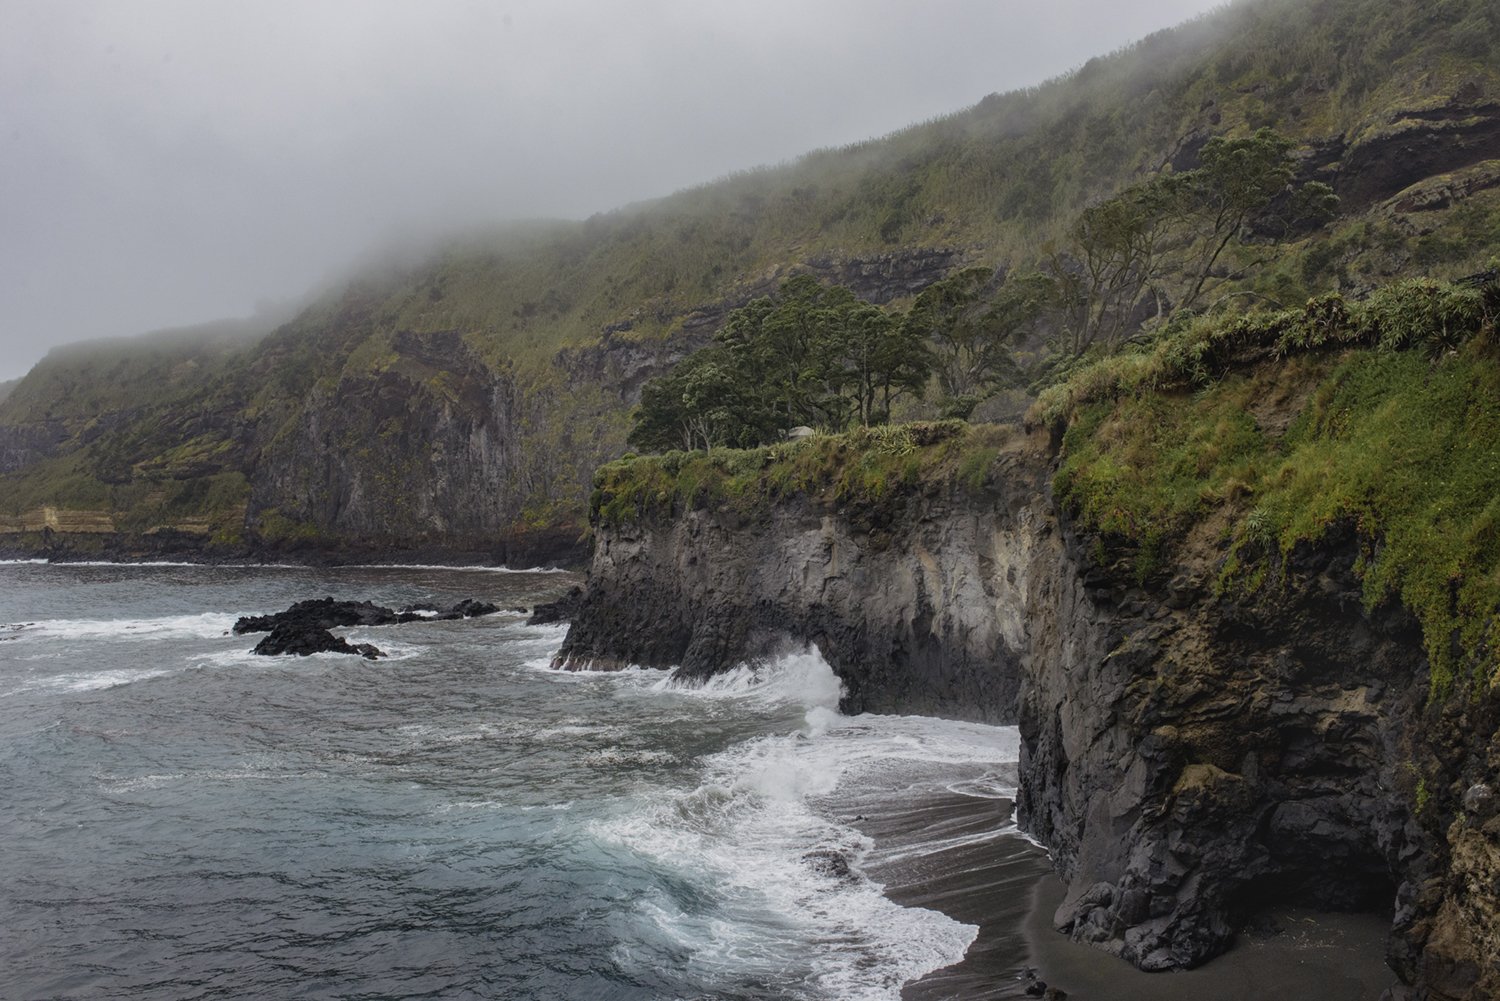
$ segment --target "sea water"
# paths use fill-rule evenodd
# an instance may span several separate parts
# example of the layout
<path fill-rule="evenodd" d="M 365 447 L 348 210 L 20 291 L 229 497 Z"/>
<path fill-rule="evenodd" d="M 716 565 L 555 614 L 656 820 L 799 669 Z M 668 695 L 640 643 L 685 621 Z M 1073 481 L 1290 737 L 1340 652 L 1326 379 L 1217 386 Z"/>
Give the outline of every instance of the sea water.
<path fill-rule="evenodd" d="M 1004 807 L 1015 781 L 1016 731 L 922 718 L 839 715 L 839 681 L 814 651 L 734 671 L 698 689 L 681 686 L 667 672 L 567 673 L 549 669 L 565 629 L 527 626 L 523 613 L 340 631 L 389 654 L 375 663 L 347 655 L 265 658 L 249 654 L 256 637 L 231 635 L 234 619 L 326 595 L 390 605 L 478 597 L 512 610 L 552 596 L 578 580 L 570 574 L 441 569 L 56 565 L 0 564 L 0 998 L 245 998 L 870 999 L 899 997 L 902 984 L 961 959 L 978 930 L 930 909 L 895 905 L 868 874 L 950 846 L 951 833 L 885 848 L 861 834 L 857 812 L 920 799 L 936 790 L 997 801 L 996 823 L 964 838 L 1019 839 Z"/>

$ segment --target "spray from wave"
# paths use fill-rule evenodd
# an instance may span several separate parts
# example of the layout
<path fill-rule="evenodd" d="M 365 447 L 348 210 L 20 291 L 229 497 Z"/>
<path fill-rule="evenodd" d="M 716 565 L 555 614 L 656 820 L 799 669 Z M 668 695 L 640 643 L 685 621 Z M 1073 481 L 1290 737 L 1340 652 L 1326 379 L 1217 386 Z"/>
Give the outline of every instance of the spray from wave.
<path fill-rule="evenodd" d="M 653 790 L 617 816 L 593 825 L 599 840 L 621 846 L 664 872 L 660 890 L 637 905 L 638 943 L 625 949 L 621 961 L 640 963 L 677 955 L 707 991 L 760 983 L 785 998 L 896 999 L 903 984 L 962 958 L 978 930 L 932 910 L 897 906 L 862 870 L 876 845 L 832 807 L 845 784 L 902 791 L 914 778 L 959 765 L 968 771 L 1002 769 L 1014 762 L 1017 748 L 1012 730 L 905 717 L 841 716 L 837 710 L 843 687 L 825 660 L 812 649 L 692 684 L 670 675 L 650 682 L 647 689 L 658 696 L 712 701 L 747 712 L 783 710 L 792 730 L 749 739 L 703 758 L 696 788 Z M 1004 787 L 983 784 L 987 794 Z"/>

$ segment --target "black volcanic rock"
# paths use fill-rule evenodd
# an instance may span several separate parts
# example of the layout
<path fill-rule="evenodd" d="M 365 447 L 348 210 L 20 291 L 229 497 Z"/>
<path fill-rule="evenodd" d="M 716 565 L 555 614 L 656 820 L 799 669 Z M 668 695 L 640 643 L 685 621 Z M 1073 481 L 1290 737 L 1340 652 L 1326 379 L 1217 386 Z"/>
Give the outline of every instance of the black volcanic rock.
<path fill-rule="evenodd" d="M 550 624 L 573 621 L 583 603 L 584 593 L 582 588 L 575 585 L 562 597 L 554 601 L 536 605 L 527 624 L 532 625 Z"/>
<path fill-rule="evenodd" d="M 370 644 L 351 644 L 344 638 L 334 636 L 328 629 L 306 624 L 292 623 L 282 623 L 275 626 L 266 637 L 257 644 L 252 653 L 260 655 L 290 655 L 307 656 L 315 653 L 328 652 L 358 655 L 373 660 L 385 656 L 384 652 Z"/>
<path fill-rule="evenodd" d="M 449 609 L 439 613 L 438 618 L 443 619 L 470 618 L 493 614 L 500 610 L 498 606 L 491 603 L 479 601 L 475 599 L 464 599 Z"/>
<path fill-rule="evenodd" d="M 802 860 L 816 874 L 844 883 L 858 883 L 860 878 L 851 867 L 847 858 L 842 852 L 834 849 L 817 849 L 802 854 Z"/>
<path fill-rule="evenodd" d="M 296 624 L 325 629 L 346 626 L 361 626 L 384 625 L 405 621 L 413 621 L 426 617 L 413 612 L 397 613 L 390 609 L 370 602 L 336 601 L 331 597 L 296 602 L 285 611 L 270 615 L 241 617 L 234 625 L 233 632 L 237 634 L 271 631 L 282 624 Z"/>
<path fill-rule="evenodd" d="M 419 604 L 408 606 L 399 612 L 370 602 L 336 601 L 331 597 L 296 602 L 285 611 L 269 615 L 241 617 L 232 628 L 235 634 L 272 631 L 285 624 L 325 630 L 338 627 L 390 625 L 416 621 L 452 620 L 492 614 L 500 610 L 497 605 L 468 598 L 446 608 L 429 604 Z"/>

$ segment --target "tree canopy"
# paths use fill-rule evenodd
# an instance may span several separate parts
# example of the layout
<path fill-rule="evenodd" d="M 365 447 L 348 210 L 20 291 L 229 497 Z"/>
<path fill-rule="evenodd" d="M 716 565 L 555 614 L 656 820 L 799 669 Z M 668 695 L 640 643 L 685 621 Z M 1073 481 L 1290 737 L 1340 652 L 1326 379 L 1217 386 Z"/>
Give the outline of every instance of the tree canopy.
<path fill-rule="evenodd" d="M 1163 171 L 1085 209 L 1072 226 L 1065 246 L 1051 249 L 1045 269 L 1055 283 L 1067 348 L 1076 356 L 1097 344 L 1110 351 L 1148 315 L 1199 308 L 1209 293 L 1246 275 L 1261 263 L 1253 255 L 1229 265 L 1232 250 L 1287 236 L 1299 227 L 1319 226 L 1333 216 L 1338 201 L 1326 183 L 1311 181 L 1298 184 L 1292 140 L 1266 127 L 1247 137 L 1213 137 L 1202 148 L 1199 167 L 1183 172 Z"/>
<path fill-rule="evenodd" d="M 823 285 L 809 275 L 787 279 L 774 295 L 761 297 L 730 313 L 715 342 L 644 386 L 629 443 L 644 448 L 746 446 L 779 440 L 794 426 L 839 430 L 856 424 L 869 425 L 887 420 L 892 403 L 906 394 L 921 394 L 930 377 L 932 358 L 926 342 L 889 313 L 857 297 L 845 287 Z"/>
<path fill-rule="evenodd" d="M 1164 170 L 1084 209 L 1073 222 L 1065 244 L 1044 254 L 1040 271 L 1020 272 L 976 266 L 957 271 L 921 290 L 903 315 L 861 300 L 846 287 L 825 285 L 807 274 L 788 279 L 771 295 L 755 299 L 730 313 L 713 344 L 645 385 L 629 442 L 645 449 L 739 447 L 775 442 L 800 425 L 833 431 L 885 422 L 900 399 L 920 396 L 935 381 L 944 415 L 968 417 L 980 400 L 1028 380 L 1018 356 L 1042 354 L 1039 371 L 1058 371 L 1091 350 L 1113 351 L 1151 319 L 1196 309 L 1260 265 L 1255 247 L 1327 221 L 1338 204 L 1327 184 L 1298 180 L 1293 142 L 1269 128 L 1245 137 L 1212 137 L 1201 149 L 1199 167 L 1184 171 Z"/>

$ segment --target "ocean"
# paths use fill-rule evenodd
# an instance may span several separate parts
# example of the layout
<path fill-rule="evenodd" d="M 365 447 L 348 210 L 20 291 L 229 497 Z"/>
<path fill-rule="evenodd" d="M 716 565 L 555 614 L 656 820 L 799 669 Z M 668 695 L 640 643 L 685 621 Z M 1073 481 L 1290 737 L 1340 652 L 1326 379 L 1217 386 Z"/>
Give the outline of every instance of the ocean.
<path fill-rule="evenodd" d="M 564 673 L 548 668 L 565 629 L 526 626 L 524 613 L 340 631 L 390 654 L 377 662 L 339 654 L 269 658 L 249 654 L 257 637 L 230 634 L 235 618 L 326 595 L 392 605 L 480 598 L 513 610 L 552 597 L 580 578 L 567 573 L 412 567 L 341 568 L 6 564 L 0 572 L 0 998 L 679 999 L 896 999 L 906 983 L 962 959 L 980 929 L 883 888 L 965 878 L 940 862 L 980 854 L 1022 860 L 1024 894 L 1044 862 L 1010 820 L 1019 743 L 1015 729 L 912 717 L 839 715 L 839 681 L 814 651 L 731 672 L 700 689 L 681 687 L 666 672 Z M 1015 997 L 1025 950 L 1011 944 L 996 966 L 1001 993 Z M 924 805 L 940 800 L 961 823 L 927 823 Z"/>

